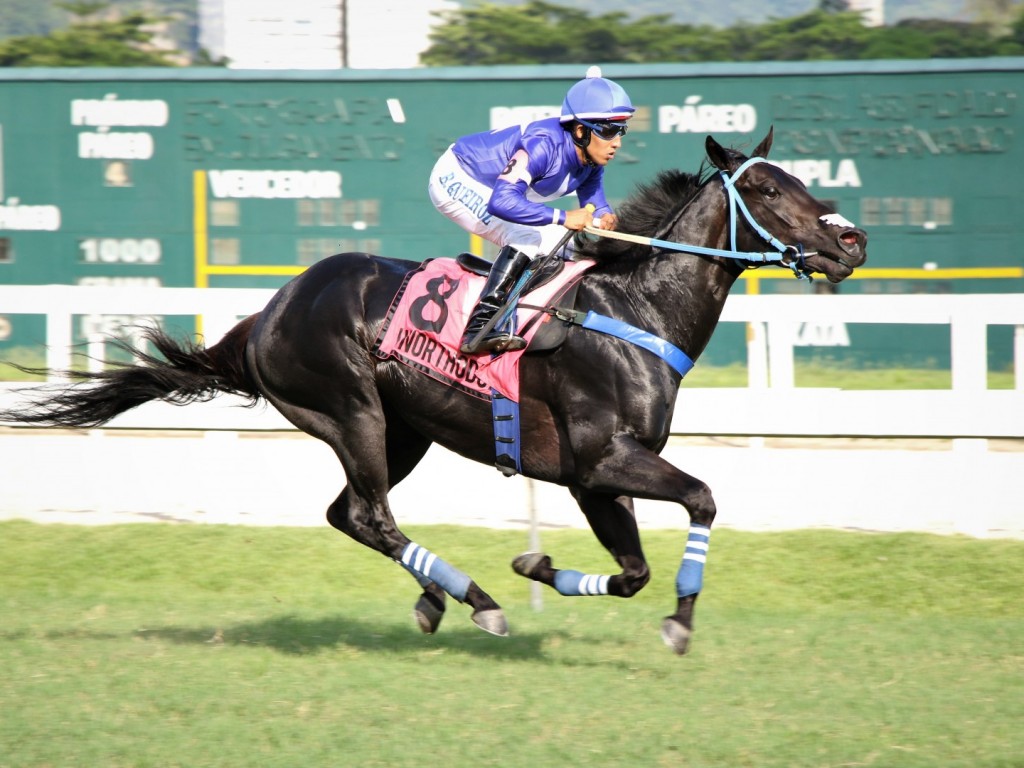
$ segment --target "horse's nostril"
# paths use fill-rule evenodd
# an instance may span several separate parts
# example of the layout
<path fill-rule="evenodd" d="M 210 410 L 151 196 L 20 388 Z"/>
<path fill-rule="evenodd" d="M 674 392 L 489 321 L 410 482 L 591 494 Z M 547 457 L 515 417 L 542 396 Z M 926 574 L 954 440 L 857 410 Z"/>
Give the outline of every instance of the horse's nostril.
<path fill-rule="evenodd" d="M 838 241 L 844 248 L 851 249 L 859 247 L 863 248 L 866 244 L 867 236 L 863 231 L 858 229 L 851 229 L 843 232 L 838 236 Z"/>

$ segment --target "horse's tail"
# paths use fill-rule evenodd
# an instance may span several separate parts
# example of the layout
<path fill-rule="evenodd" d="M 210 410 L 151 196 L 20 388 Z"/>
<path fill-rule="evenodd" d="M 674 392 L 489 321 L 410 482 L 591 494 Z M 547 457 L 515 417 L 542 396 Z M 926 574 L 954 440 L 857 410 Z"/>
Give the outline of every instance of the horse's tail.
<path fill-rule="evenodd" d="M 151 400 L 162 400 L 179 405 L 208 400 L 222 392 L 243 395 L 255 406 L 261 394 L 245 363 L 246 343 L 258 315 L 252 315 L 239 323 L 218 343 L 208 348 L 191 341 L 177 342 L 160 329 L 147 329 L 142 336 L 152 343 L 161 357 L 151 355 L 120 341 L 114 343 L 133 354 L 134 363 L 108 363 L 107 369 L 99 372 L 64 372 L 76 382 L 55 391 L 48 388 L 29 394 L 29 405 L 14 411 L 0 411 L 0 420 L 18 423 L 70 427 L 97 427 L 126 411 Z M 31 369 L 15 366 L 28 373 L 47 374 L 47 369 Z"/>

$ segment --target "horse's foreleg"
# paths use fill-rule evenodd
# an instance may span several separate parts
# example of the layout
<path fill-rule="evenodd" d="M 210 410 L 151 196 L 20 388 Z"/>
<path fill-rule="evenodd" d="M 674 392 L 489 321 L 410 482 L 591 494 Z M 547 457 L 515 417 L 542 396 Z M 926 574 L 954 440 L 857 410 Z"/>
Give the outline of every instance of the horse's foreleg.
<path fill-rule="evenodd" d="M 703 586 L 703 575 L 708 549 L 710 526 L 691 522 L 686 548 L 676 578 L 677 603 L 676 612 L 665 618 L 662 623 L 662 635 L 664 642 L 680 654 L 686 653 L 693 626 L 693 613 L 695 602 Z"/>
<path fill-rule="evenodd" d="M 575 570 L 554 568 L 550 556 L 537 552 L 527 552 L 515 558 L 512 563 L 513 570 L 520 575 L 550 586 L 564 596 L 580 596 L 615 595 L 628 598 L 632 594 L 614 588 L 618 583 L 613 582 L 619 575 L 586 574 Z"/>
<path fill-rule="evenodd" d="M 605 595 L 632 597 L 649 582 L 650 574 L 641 546 L 631 498 L 587 491 L 579 488 L 570 489 L 599 540 L 613 556 L 622 569 L 621 573 L 612 575 L 586 574 L 572 569 L 555 569 L 549 556 L 538 553 L 527 553 L 513 560 L 513 568 L 517 573 L 550 586 L 564 596 Z"/>
<path fill-rule="evenodd" d="M 675 612 L 663 620 L 662 637 L 679 655 L 687 652 L 692 631 L 694 605 L 703 585 L 703 575 L 711 526 L 716 514 L 716 507 L 710 490 L 706 484 L 678 469 L 628 435 L 618 435 L 585 475 L 602 487 L 615 487 L 624 495 L 655 500 L 676 502 L 683 506 L 690 516 L 690 530 L 686 550 L 677 574 L 676 586 L 677 600 Z"/>

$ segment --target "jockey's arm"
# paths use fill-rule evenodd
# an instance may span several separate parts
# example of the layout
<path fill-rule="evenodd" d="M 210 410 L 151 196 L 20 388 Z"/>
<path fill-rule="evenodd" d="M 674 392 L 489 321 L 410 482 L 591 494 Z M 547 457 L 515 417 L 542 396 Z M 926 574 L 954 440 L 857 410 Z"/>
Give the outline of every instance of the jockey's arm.
<path fill-rule="evenodd" d="M 569 211 L 552 208 L 541 203 L 531 201 L 526 197 L 532 178 L 528 168 L 529 157 L 525 150 L 520 149 L 513 156 L 496 182 L 488 206 L 489 212 L 507 221 L 534 226 L 542 226 L 550 224 L 561 224 L 570 230 L 580 230 L 598 221 L 604 227 L 606 222 L 614 227 L 615 217 L 605 203 L 605 213 L 597 219 L 593 218 L 594 205 Z"/>
<path fill-rule="evenodd" d="M 528 166 L 530 158 L 524 149 L 515 152 L 503 171 L 496 180 L 491 197 L 488 203 L 488 212 L 507 221 L 534 226 L 564 223 L 564 212 L 527 199 L 527 193 L 533 178 Z"/>
<path fill-rule="evenodd" d="M 531 226 L 540 226 L 565 223 L 566 212 L 527 199 L 526 195 L 528 188 L 527 182 L 520 180 L 513 183 L 499 178 L 495 184 L 488 206 L 488 212 L 504 220 Z"/>
<path fill-rule="evenodd" d="M 617 228 L 618 219 L 607 200 L 603 188 L 603 168 L 581 184 L 577 191 L 577 195 L 580 201 L 585 207 L 589 205 L 595 211 L 593 222 L 589 222 L 584 226 L 593 226 L 600 229 L 613 230 Z"/>

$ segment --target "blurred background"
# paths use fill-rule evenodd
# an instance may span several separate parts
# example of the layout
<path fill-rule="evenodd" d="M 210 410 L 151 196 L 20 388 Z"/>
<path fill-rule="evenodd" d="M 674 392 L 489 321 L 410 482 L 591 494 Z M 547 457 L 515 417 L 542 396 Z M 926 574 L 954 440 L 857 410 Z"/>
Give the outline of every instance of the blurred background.
<path fill-rule="evenodd" d="M 1014 215 L 1024 184 L 1013 169 L 1024 167 L 1020 94 L 1024 49 L 1024 4 L 1005 0 L 790 0 L 786 2 L 634 2 L 478 2 L 370 0 L 166 0 L 67 3 L 5 0 L 0 22 L 0 285 L 276 287 L 315 261 L 338 251 L 361 250 L 416 260 L 482 248 L 435 213 L 423 190 L 436 157 L 459 135 L 553 114 L 567 88 L 594 63 L 625 86 L 639 109 L 606 184 L 613 203 L 666 167 L 698 170 L 705 136 L 749 150 L 774 126 L 773 160 L 805 181 L 811 191 L 872 234 L 870 263 L 842 287 L 793 280 L 782 270 L 749 271 L 739 290 L 748 293 L 841 292 L 883 294 L 1018 292 L 1024 283 L 1020 217 Z M 949 386 L 950 348 L 947 327 L 820 323 L 801 326 L 794 339 L 800 371 L 849 365 L 937 370 L 937 385 Z M 0 306 L 0 357 L 33 362 L 45 340 L 45 316 L 8 313 Z M 722 328 L 701 363 L 742 375 L 748 331 L 736 323 Z M 988 327 L 986 355 L 992 386 L 1011 386 L 1014 328 L 1004 324 Z M 85 313 L 73 321 L 74 342 L 105 334 L 129 336 L 142 317 Z M 185 315 L 158 320 L 194 331 L 194 319 Z"/>

